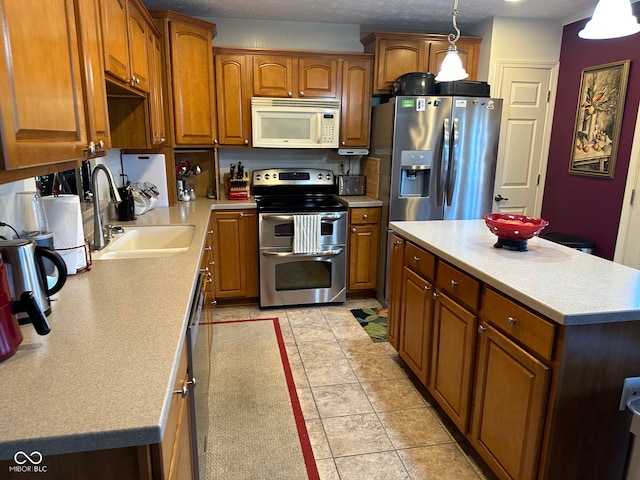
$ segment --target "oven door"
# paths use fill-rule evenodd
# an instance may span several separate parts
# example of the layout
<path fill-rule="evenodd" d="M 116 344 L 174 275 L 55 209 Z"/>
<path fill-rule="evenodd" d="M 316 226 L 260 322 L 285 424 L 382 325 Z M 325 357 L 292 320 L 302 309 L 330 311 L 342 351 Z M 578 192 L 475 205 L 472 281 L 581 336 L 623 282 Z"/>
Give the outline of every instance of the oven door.
<path fill-rule="evenodd" d="M 341 302 L 346 301 L 346 255 L 345 246 L 341 245 L 328 249 L 316 254 L 293 254 L 290 250 L 281 248 L 265 248 L 260 250 L 260 303 L 261 307 L 307 304 Z"/>
<path fill-rule="evenodd" d="M 261 248 L 271 247 L 292 249 L 294 233 L 294 218 L 292 214 L 268 213 L 263 213 L 259 215 L 259 240 Z M 321 213 L 321 233 L 320 242 L 322 247 L 330 248 L 330 246 L 346 244 L 347 217 L 347 212 Z"/>

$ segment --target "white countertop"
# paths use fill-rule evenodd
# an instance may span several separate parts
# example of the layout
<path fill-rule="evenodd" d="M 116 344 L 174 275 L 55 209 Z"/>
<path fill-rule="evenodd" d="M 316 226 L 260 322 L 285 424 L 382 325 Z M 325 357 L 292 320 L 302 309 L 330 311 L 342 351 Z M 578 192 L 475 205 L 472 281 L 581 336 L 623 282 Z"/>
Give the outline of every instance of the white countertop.
<path fill-rule="evenodd" d="M 52 313 L 47 317 L 52 330 L 47 336 L 38 336 L 31 325 L 21 326 L 24 339 L 17 352 L 0 364 L 0 459 L 9 459 L 19 450 L 40 452 L 43 456 L 61 453 L 156 443 L 161 440 L 186 327 L 189 303 L 194 290 L 211 208 L 251 208 L 251 202 L 219 202 L 199 198 L 196 202 L 181 202 L 175 207 L 158 208 L 141 216 L 134 222 L 116 222 L 122 225 L 177 224 L 196 224 L 194 239 L 188 251 L 170 257 L 94 261 L 90 271 L 70 276 L 61 291 L 53 296 Z"/>
<path fill-rule="evenodd" d="M 640 271 L 536 237 L 528 240 L 528 251 L 522 252 L 493 248 L 497 238 L 488 229 L 483 220 L 435 221 L 391 222 L 391 229 L 465 271 L 560 324 L 573 325 L 622 321 L 640 320 Z"/>

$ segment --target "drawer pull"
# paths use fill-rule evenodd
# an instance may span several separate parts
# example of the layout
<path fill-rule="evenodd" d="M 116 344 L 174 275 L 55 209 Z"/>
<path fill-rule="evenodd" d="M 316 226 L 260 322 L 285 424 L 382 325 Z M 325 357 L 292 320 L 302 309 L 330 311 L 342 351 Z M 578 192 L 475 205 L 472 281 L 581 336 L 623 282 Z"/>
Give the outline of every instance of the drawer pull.
<path fill-rule="evenodd" d="M 403 242 L 399 240 L 395 240 L 394 243 L 394 245 L 398 246 L 402 245 Z"/>
<path fill-rule="evenodd" d="M 451 287 L 455 287 L 460 283 L 452 279 L 451 281 L 450 279 L 450 283 Z"/>
<path fill-rule="evenodd" d="M 430 287 L 426 285 L 424 287 L 423 285 L 423 290 L 426 292 L 430 290 Z"/>
<path fill-rule="evenodd" d="M 354 227 L 352 227 L 352 232 L 355 233 L 357 232 L 357 229 Z"/>
<path fill-rule="evenodd" d="M 362 219 L 363 217 L 363 221 L 364 220 L 368 219 L 368 215 L 367 214 L 363 214 Z"/>
<path fill-rule="evenodd" d="M 438 294 L 435 292 L 433 292 L 432 295 L 432 299 L 435 300 L 438 298 Z"/>
<path fill-rule="evenodd" d="M 481 334 L 485 332 L 486 331 L 486 327 L 482 326 L 484 325 L 479 325 L 477 331 L 478 329 L 478 333 Z"/>
<path fill-rule="evenodd" d="M 516 324 L 516 319 L 510 316 L 507 319 L 507 321 L 508 325 L 513 326 Z"/>
<path fill-rule="evenodd" d="M 414 262 L 418 262 L 420 259 L 420 257 L 414 256 L 413 259 Z"/>

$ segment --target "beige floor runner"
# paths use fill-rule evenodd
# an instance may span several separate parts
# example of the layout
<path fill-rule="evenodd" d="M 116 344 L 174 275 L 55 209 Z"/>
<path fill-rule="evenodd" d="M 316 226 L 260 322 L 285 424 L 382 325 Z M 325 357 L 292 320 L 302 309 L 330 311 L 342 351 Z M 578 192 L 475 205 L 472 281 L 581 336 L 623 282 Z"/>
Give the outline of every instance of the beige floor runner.
<path fill-rule="evenodd" d="M 318 475 L 301 414 L 277 320 L 271 319 L 221 323 L 213 324 L 212 368 L 209 401 L 210 417 L 209 423 L 206 480 L 259 480 L 272 479 L 285 480 L 316 479 Z"/>

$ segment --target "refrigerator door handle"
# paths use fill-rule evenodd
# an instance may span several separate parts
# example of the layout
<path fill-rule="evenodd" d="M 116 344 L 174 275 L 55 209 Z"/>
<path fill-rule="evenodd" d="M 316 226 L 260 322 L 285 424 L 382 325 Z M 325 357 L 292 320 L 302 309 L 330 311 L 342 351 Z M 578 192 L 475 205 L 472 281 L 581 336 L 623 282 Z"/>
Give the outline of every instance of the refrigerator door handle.
<path fill-rule="evenodd" d="M 437 199 L 437 205 L 441 207 L 445 194 L 445 187 L 449 165 L 450 149 L 450 119 L 445 117 L 443 124 L 443 135 L 440 156 L 438 163 L 439 167 L 438 168 L 437 179 L 436 183 L 437 187 L 436 195 Z"/>
<path fill-rule="evenodd" d="M 447 174 L 446 197 L 446 204 L 451 207 L 453 195 L 455 187 L 455 182 L 459 160 L 459 118 L 453 118 L 452 139 L 452 145 L 449 162 L 449 168 Z"/>

